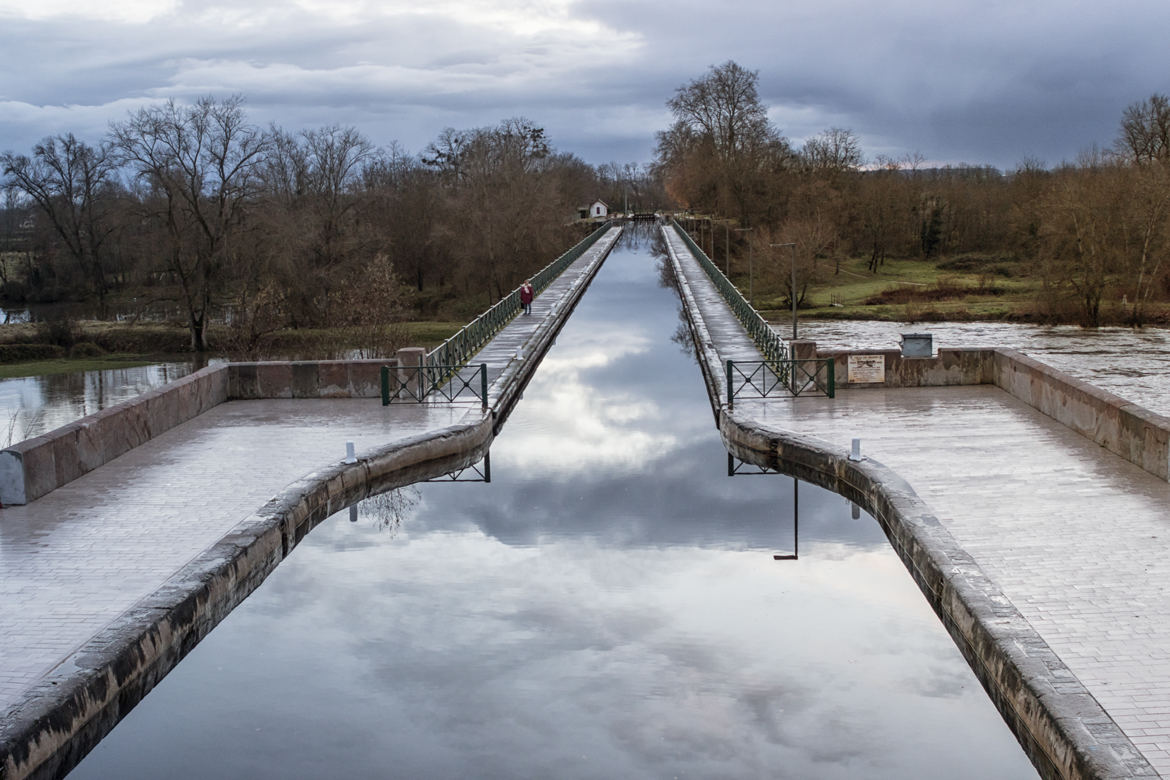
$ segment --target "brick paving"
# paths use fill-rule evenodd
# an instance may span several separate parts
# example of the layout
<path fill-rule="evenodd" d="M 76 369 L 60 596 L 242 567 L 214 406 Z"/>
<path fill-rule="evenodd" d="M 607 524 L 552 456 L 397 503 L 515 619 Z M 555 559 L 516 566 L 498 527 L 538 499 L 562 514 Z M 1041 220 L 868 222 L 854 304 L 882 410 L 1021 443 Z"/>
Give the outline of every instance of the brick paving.
<path fill-rule="evenodd" d="M 847 448 L 854 437 L 862 439 L 862 452 L 897 471 L 936 512 L 937 516 L 1163 777 L 1170 773 L 1170 485 L 1092 443 L 994 386 L 943 387 L 887 390 L 850 390 L 839 387 L 836 399 L 809 397 L 736 402 L 736 407 L 754 419 Z M 680 239 L 670 238 L 720 358 L 740 356 L 752 345 Z"/>
<path fill-rule="evenodd" d="M 383 407 L 377 399 L 281 400 L 227 402 L 31 503 L 0 510 L 0 715 L 18 705 L 33 684 L 106 627 L 292 482 L 345 456 L 347 440 L 354 442 L 358 453 L 426 432 L 436 431 L 482 413 L 478 401 Z M 515 318 L 472 362 L 488 362 L 493 405 L 506 391 L 511 366 L 530 358 L 534 334 L 565 315 L 570 298 L 589 278 L 619 234 L 613 229 L 536 298 L 531 316 Z"/>

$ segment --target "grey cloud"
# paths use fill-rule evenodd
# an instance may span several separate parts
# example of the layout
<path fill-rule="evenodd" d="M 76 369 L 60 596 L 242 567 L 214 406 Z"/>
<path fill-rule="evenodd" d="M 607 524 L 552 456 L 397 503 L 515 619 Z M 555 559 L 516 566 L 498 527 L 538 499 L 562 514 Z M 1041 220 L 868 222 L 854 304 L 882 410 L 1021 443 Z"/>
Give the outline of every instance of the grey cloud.
<path fill-rule="evenodd" d="M 332 17 L 276 3 L 231 7 L 186 3 L 177 12 L 141 25 L 62 17 L 47 21 L 4 19 L 0 36 L 9 63 L 22 63 L 19 79 L 11 67 L 0 86 L 0 145 L 22 151 L 48 133 L 100 127 L 125 115 L 125 100 L 245 92 L 255 122 L 307 127 L 336 122 L 356 124 L 379 144 L 397 140 L 416 152 L 445 126 L 476 127 L 521 114 L 546 127 L 557 147 L 596 162 L 650 158 L 654 132 L 668 124 L 664 104 L 675 88 L 728 58 L 760 72 L 761 95 L 785 133 L 798 140 L 834 124 L 854 129 L 870 154 L 919 151 L 931 160 L 1012 165 L 1026 155 L 1057 163 L 1089 145 L 1110 143 L 1123 106 L 1167 88 L 1163 34 L 1170 20 L 1170 7 L 1157 0 L 1126 0 L 1113 4 L 1069 4 L 1064 2 L 932 4 L 900 0 L 879 4 L 840 0 L 814 5 L 736 2 L 718 9 L 696 2 L 630 4 L 610 1 L 572 4 L 568 17 L 601 25 L 585 35 L 577 28 L 532 33 L 479 27 L 474 18 L 394 13 L 392 5 L 365 17 Z"/>

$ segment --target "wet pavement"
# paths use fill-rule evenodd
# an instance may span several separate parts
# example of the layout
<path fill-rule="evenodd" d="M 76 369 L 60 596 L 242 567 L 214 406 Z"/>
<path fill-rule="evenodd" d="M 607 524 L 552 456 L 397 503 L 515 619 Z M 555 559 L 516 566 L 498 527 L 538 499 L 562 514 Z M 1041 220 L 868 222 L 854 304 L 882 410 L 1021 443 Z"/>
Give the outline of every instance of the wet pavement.
<path fill-rule="evenodd" d="M 771 427 L 811 435 L 844 449 L 860 437 L 864 454 L 894 469 L 934 509 L 941 522 L 1010 600 L 1161 775 L 1170 776 L 1170 563 L 1170 486 L 992 386 L 946 387 L 887 390 L 839 389 L 836 398 L 810 397 L 736 401 L 736 410 Z M 684 260 L 683 269 L 709 328 L 711 344 L 721 356 L 741 353 L 749 343 L 746 334 L 726 325 L 735 319 L 680 241 L 672 242 Z M 801 336 L 830 341 L 810 327 Z M 944 346 L 980 346 L 975 340 Z M 850 346 L 840 336 L 831 346 Z"/>
<path fill-rule="evenodd" d="M 185 423 L 30 504 L 0 509 L 0 713 L 9 712 L 41 677 L 63 663 L 105 627 L 229 532 L 234 526 L 295 480 L 345 457 L 347 440 L 353 442 L 358 453 L 469 420 L 483 414 L 478 400 L 443 403 L 381 405 L 377 399 L 298 400 L 231 401 Z M 494 379 L 511 376 L 508 366 L 527 359 L 535 333 L 566 315 L 572 291 L 585 284 L 617 236 L 612 230 L 536 298 L 532 316 L 515 318 L 474 360 L 489 363 L 493 403 L 506 388 Z"/>
<path fill-rule="evenodd" d="M 22 693 L 140 599 L 149 594 L 283 488 L 305 474 L 344 457 L 348 440 L 360 451 L 453 424 L 470 411 L 467 406 L 382 406 L 374 399 L 238 401 L 224 404 L 162 435 L 28 505 L 0 509 L 0 711 L 21 702 Z"/>

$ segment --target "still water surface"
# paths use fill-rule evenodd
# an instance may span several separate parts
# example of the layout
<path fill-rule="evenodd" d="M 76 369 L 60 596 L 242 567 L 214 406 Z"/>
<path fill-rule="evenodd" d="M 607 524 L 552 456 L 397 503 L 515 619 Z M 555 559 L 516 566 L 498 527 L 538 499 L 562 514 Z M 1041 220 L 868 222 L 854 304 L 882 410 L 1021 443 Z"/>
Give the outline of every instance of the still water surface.
<path fill-rule="evenodd" d="M 0 435 L 0 445 L 7 446 L 25 439 L 50 431 L 105 408 L 135 397 L 148 390 L 183 377 L 197 368 L 194 360 L 159 363 L 146 366 L 4 379 L 0 381 L 0 423 L 4 428 Z"/>
<path fill-rule="evenodd" d="M 540 368 L 491 453 L 491 483 L 426 483 L 363 502 L 354 522 L 343 512 L 315 529 L 254 595 L 236 610 L 76 769 L 74 777 L 615 778 L 619 777 L 964 778 L 1035 777 L 1033 770 L 875 523 L 840 497 L 780 475 L 729 476 L 697 365 L 672 339 L 679 323 L 677 295 L 658 284 L 659 272 L 645 236 L 631 235 L 613 252 Z M 795 547 L 793 502 L 799 489 L 799 561 L 772 560 Z"/>

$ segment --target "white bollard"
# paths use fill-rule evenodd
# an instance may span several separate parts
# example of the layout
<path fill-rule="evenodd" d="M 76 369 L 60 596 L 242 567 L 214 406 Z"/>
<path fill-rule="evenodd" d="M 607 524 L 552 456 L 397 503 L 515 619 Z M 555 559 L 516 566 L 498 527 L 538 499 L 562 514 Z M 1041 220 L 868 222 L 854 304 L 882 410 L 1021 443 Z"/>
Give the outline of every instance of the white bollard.
<path fill-rule="evenodd" d="M 355 446 L 352 441 L 346 441 L 346 457 L 343 462 L 347 464 L 351 464 L 356 463 Z"/>
<path fill-rule="evenodd" d="M 861 438 L 852 438 L 852 446 L 851 453 L 848 460 L 855 461 L 859 461 L 863 459 L 861 453 Z"/>

